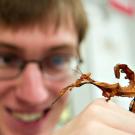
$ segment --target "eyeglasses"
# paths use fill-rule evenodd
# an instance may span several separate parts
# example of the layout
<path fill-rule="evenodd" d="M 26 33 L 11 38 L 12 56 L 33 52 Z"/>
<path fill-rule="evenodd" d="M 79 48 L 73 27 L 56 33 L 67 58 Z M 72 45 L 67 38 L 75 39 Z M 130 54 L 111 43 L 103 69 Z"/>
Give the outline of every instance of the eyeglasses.
<path fill-rule="evenodd" d="M 24 60 L 24 59 L 17 56 L 13 54 L 0 54 L 0 80 L 5 80 L 14 79 L 20 76 L 20 75 L 25 68 L 27 64 L 34 63 L 38 64 L 42 72 L 43 76 L 47 78 L 47 79 L 54 80 L 58 80 L 67 79 L 67 78 L 72 76 L 74 71 L 75 68 L 76 70 L 78 63 L 78 58 L 74 55 L 70 53 L 66 53 L 61 52 L 63 53 L 53 53 L 48 55 L 41 60 Z"/>

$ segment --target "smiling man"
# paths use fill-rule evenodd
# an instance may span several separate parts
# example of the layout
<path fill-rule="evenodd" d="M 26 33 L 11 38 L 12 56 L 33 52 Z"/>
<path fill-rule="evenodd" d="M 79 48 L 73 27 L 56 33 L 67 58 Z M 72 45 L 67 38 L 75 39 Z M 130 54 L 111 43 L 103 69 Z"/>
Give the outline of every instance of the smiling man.
<path fill-rule="evenodd" d="M 126 135 L 135 134 L 134 126 L 135 122 L 135 116 L 131 113 L 124 110 L 112 103 L 107 103 L 103 100 L 97 100 L 91 104 L 78 116 L 68 124 L 57 132 L 53 132 L 58 121 L 61 113 L 67 101 L 67 95 L 62 98 L 50 109 L 51 104 L 58 95 L 60 90 L 72 81 L 74 69 L 78 66 L 80 60 L 79 51 L 79 47 L 85 35 L 87 28 L 87 20 L 86 15 L 80 0 L 0 0 L 0 135 L 99 135 L 102 131 L 104 135 Z"/>
<path fill-rule="evenodd" d="M 78 57 L 78 47 L 82 39 L 85 34 L 87 23 L 86 17 L 80 1 L 76 2 L 71 0 L 36 0 L 0 0 L 0 131 L 1 135 L 50 135 L 52 132 L 59 119 L 59 117 L 65 105 L 67 97 L 65 97 L 58 101 L 57 105 L 50 109 L 50 105 L 53 100 L 58 96 L 58 91 L 65 86 L 72 80 L 73 74 L 73 61 L 77 67 Z"/>

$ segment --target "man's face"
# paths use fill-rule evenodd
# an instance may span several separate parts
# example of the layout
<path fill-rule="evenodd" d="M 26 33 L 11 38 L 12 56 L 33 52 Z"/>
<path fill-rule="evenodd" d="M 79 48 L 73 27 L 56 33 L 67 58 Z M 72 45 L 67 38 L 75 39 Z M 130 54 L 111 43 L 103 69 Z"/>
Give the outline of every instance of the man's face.
<path fill-rule="evenodd" d="M 59 78 L 54 74 L 58 75 L 54 72 L 50 72 L 53 70 L 53 64 L 62 64 L 61 55 L 59 57 L 59 53 L 61 54 L 68 53 L 72 55 L 73 51 L 76 47 L 78 42 L 77 39 L 77 35 L 73 26 L 71 25 L 67 26 L 63 25 L 58 28 L 56 31 L 52 25 L 51 25 L 44 30 L 37 26 L 33 26 L 32 28 L 21 28 L 15 31 L 10 29 L 0 28 L 0 64 L 4 65 L 4 67 L 0 73 L 5 75 L 7 78 L 16 72 L 16 62 L 19 66 L 20 59 L 24 59 L 27 61 L 33 61 L 27 65 L 19 75 L 12 79 L 0 79 L 0 135 L 50 135 L 59 118 L 60 114 L 64 107 L 66 102 L 66 97 L 61 98 L 50 110 L 48 109 L 51 103 L 58 95 L 58 91 L 62 88 L 68 83 L 69 79 L 64 78 L 59 80 Z M 48 71 L 44 71 L 44 75 L 38 64 L 34 61 L 39 61 L 45 58 L 46 70 Z M 12 70 L 8 69 L 8 66 L 12 67 Z"/>

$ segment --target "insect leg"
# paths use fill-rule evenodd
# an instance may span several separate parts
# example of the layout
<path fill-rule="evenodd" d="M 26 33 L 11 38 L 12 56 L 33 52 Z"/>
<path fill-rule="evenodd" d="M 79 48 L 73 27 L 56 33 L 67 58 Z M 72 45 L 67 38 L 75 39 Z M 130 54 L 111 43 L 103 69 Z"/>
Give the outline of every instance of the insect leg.
<path fill-rule="evenodd" d="M 135 96 L 131 102 L 130 101 L 129 111 L 134 112 L 135 114 Z"/>

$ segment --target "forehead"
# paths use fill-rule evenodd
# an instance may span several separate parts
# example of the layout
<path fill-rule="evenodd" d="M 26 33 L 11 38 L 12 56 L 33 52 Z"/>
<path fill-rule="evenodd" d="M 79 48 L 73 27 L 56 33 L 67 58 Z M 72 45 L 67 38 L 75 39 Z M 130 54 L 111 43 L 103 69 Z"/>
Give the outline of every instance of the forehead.
<path fill-rule="evenodd" d="M 20 48 L 26 50 L 37 51 L 41 49 L 46 49 L 59 46 L 60 45 L 73 45 L 71 46 L 77 45 L 78 41 L 78 39 L 76 31 L 72 23 L 69 23 L 69 25 L 60 25 L 56 30 L 55 26 L 50 24 L 43 28 L 37 25 L 30 27 L 22 27 L 15 30 L 9 28 L 1 27 L 0 28 L 0 42 L 15 46 L 15 47 Z"/>

